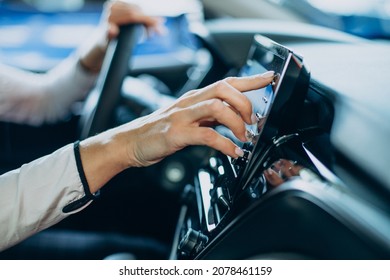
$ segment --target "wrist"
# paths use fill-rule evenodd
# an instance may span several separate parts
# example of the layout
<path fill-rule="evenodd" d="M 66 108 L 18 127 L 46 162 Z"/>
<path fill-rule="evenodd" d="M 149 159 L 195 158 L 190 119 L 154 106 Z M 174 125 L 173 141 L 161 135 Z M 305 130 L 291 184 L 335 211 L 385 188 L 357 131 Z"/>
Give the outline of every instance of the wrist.
<path fill-rule="evenodd" d="M 97 29 L 90 39 L 88 44 L 84 45 L 80 50 L 80 56 L 79 61 L 84 70 L 88 72 L 96 74 L 100 71 L 107 49 L 109 42 L 107 35 L 106 27 L 103 26 Z"/>
<path fill-rule="evenodd" d="M 101 69 L 102 64 L 106 53 L 106 49 L 102 47 L 98 46 L 95 46 L 87 52 L 85 55 L 80 56 L 79 61 L 79 62 L 81 66 L 86 72 L 94 74 L 98 73 Z"/>
<path fill-rule="evenodd" d="M 129 167 L 126 163 L 126 156 L 122 151 L 123 146 L 116 137 L 110 137 L 109 131 L 87 139 L 80 142 L 79 150 L 85 176 L 91 193 L 95 193 L 109 181 L 113 177 Z"/>

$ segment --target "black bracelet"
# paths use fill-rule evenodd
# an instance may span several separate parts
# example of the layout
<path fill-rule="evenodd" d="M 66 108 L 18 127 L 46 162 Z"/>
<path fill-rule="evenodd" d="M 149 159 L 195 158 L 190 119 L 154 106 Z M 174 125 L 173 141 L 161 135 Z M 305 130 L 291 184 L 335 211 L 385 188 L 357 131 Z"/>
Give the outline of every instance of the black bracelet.
<path fill-rule="evenodd" d="M 62 211 L 65 213 L 68 213 L 76 210 L 80 208 L 90 201 L 95 199 L 100 196 L 100 191 L 98 191 L 94 194 L 93 195 L 90 191 L 89 185 L 86 178 L 82 164 L 80 153 L 80 146 L 79 148 L 80 141 L 76 141 L 73 146 L 74 154 L 77 168 L 83 188 L 85 195 L 85 196 L 78 200 L 74 201 L 68 205 L 64 207 Z"/>

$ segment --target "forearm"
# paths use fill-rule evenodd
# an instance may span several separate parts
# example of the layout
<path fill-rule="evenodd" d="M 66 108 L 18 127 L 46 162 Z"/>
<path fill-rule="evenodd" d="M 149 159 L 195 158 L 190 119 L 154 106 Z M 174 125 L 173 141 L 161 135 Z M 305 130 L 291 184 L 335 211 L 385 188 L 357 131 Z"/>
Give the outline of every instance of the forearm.
<path fill-rule="evenodd" d="M 101 24 L 100 26 L 96 28 L 94 32 L 85 43 L 78 48 L 77 52 L 81 66 L 88 72 L 94 74 L 99 73 L 104 59 L 109 42 L 107 32 L 107 27 L 105 24 Z"/>
<path fill-rule="evenodd" d="M 96 75 L 88 73 L 80 66 L 77 57 L 70 57 L 54 68 L 47 73 L 43 74 L 38 74 L 20 70 L 4 65 L 0 65 L 0 120 L 33 125 L 40 125 L 45 122 L 52 123 L 57 121 L 70 113 L 71 106 L 75 101 L 83 99 L 94 84 L 96 79 Z"/>

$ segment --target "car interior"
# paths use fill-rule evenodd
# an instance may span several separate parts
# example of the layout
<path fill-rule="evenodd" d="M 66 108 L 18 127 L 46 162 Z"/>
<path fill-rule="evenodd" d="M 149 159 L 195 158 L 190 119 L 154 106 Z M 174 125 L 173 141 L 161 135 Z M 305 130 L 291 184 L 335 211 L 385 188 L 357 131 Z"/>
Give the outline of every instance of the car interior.
<path fill-rule="evenodd" d="M 187 1 L 192 10 L 166 16 L 165 24 L 169 32 L 162 36 L 146 37 L 143 27 L 138 25 L 123 26 L 118 37 L 110 43 L 98 81 L 86 100 L 75 105 L 74 111 L 67 119 L 58 123 L 33 126 L 0 122 L 0 171 L 4 173 L 68 144 L 145 115 L 168 104 L 187 91 L 205 86 L 230 76 L 246 76 L 271 70 L 276 73 L 274 81 L 264 89 L 244 93 L 251 102 L 259 122 L 247 128 L 252 140 L 243 144 L 225 126 L 214 127 L 218 132 L 234 141 L 244 149 L 245 156 L 236 160 L 207 147 L 199 146 L 188 147 L 147 168 L 130 168 L 112 179 L 101 191 L 100 197 L 84 210 L 0 254 L 0 259 L 102 259 L 120 253 L 123 258 L 140 259 L 203 260 L 208 259 L 390 259 L 390 173 L 388 168 L 390 129 L 390 55 L 390 14 L 376 18 L 375 13 L 353 16 L 353 10 L 341 15 L 312 0 L 277 1 L 272 0 Z M 58 52 L 37 41 L 15 46 L 6 41 L 3 35 L 31 22 L 31 32 L 56 26 L 60 23 L 70 28 L 93 26 L 98 22 L 103 1 L 81 1 L 84 5 L 72 11 L 45 10 L 39 7 L 44 1 L 2 1 L 0 7 L 0 60 L 30 71 L 45 72 L 72 51 L 77 42 L 67 48 L 55 46 Z M 18 60 L 22 52 L 40 51 L 48 55 L 35 63 Z M 367 1 L 370 13 L 384 4 L 389 12 L 390 1 Z"/>

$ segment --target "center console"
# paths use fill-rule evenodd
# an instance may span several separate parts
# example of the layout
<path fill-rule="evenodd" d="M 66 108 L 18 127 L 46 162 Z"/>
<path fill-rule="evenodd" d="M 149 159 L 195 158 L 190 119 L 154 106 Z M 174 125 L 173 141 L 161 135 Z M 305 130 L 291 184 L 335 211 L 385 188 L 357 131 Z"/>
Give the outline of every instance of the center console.
<path fill-rule="evenodd" d="M 264 202 L 268 192 L 281 184 L 287 178 L 300 174 L 312 175 L 310 168 L 304 168 L 301 164 L 308 160 L 305 156 L 298 155 L 291 151 L 302 150 L 302 138 L 312 133 L 312 129 L 301 130 L 296 125 L 308 90 L 310 74 L 301 57 L 289 49 L 263 36 L 256 35 L 245 66 L 240 71 L 241 76 L 257 74 L 272 70 L 276 73 L 272 83 L 264 88 L 244 93 L 250 100 L 258 120 L 256 124 L 247 127 L 249 141 L 244 143 L 232 138 L 244 151 L 244 156 L 237 159 L 233 159 L 216 151 L 211 151 L 204 165 L 198 171 L 193 183 L 186 186 L 183 193 L 183 203 L 176 231 L 170 259 L 246 258 L 250 258 L 256 253 L 256 246 L 264 246 L 254 242 L 263 228 L 260 217 L 263 213 L 258 206 L 265 207 Z M 229 131 L 224 127 L 218 127 L 219 132 L 229 137 Z"/>

